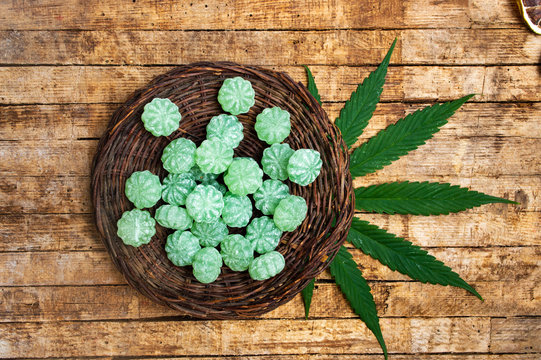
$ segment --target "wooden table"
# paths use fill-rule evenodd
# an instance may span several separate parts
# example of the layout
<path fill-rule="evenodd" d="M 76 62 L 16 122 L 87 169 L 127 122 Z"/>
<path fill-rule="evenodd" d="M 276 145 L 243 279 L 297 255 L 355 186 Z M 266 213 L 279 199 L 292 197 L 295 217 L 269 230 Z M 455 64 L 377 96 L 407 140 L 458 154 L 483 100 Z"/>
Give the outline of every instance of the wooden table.
<path fill-rule="evenodd" d="M 541 38 L 526 29 L 512 0 L 428 1 L 421 0 L 303 1 L 209 0 L 205 1 L 5 0 L 0 3 L 0 357 L 5 358 L 140 358 L 159 357 L 221 359 L 239 355 L 243 359 L 382 359 L 378 345 L 363 323 L 355 317 L 326 272 L 321 276 L 313 299 L 312 319 L 304 320 L 300 296 L 257 321 L 203 321 L 191 319 L 150 302 L 132 290 L 111 263 L 93 225 L 89 186 L 90 163 L 99 139 L 114 109 L 135 90 L 172 66 L 200 60 L 230 60 L 289 72 L 297 80 L 306 81 L 302 64 L 311 65 L 326 109 L 332 119 L 359 82 L 379 63 L 395 36 L 399 38 L 380 105 L 363 139 L 423 105 L 477 93 L 425 147 L 356 184 L 410 179 L 449 182 L 521 202 L 521 206 L 491 205 L 451 216 L 431 217 L 360 215 L 423 246 L 475 286 L 487 301 L 481 302 L 461 289 L 419 284 L 392 272 L 365 256 L 356 256 L 373 289 L 391 359 L 479 359 L 532 360 L 541 358 L 540 220 L 541 216 L 541 87 L 540 74 Z"/>

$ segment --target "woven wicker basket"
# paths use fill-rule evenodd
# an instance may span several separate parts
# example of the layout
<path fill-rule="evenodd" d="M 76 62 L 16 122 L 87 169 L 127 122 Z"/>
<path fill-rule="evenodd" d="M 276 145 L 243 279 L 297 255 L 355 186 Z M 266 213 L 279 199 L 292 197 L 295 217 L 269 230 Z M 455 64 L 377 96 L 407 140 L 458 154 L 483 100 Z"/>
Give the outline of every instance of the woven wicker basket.
<path fill-rule="evenodd" d="M 114 113 L 105 134 L 100 141 L 93 165 L 92 188 L 96 224 L 115 265 L 123 274 L 130 285 L 149 298 L 195 317 L 220 319 L 247 318 L 263 314 L 290 300 L 313 278 L 326 268 L 345 239 L 353 215 L 352 186 L 348 168 L 349 157 L 338 130 L 328 119 L 324 111 L 303 85 L 293 81 L 288 75 L 256 67 L 221 62 L 217 63 L 197 63 L 178 67 L 156 78 L 146 87 L 138 91 Z M 237 116 L 244 126 L 244 139 L 235 151 L 235 156 L 250 156 L 260 161 L 265 144 L 258 140 L 253 127 L 256 115 L 266 107 L 278 106 L 291 113 L 292 131 L 286 141 L 293 149 L 310 148 L 320 151 L 323 162 L 321 174 L 312 185 L 301 187 L 288 181 L 291 193 L 304 197 L 308 205 L 308 217 L 296 231 L 284 234 L 277 249 L 286 258 L 286 267 L 280 274 L 266 281 L 252 281 L 247 272 L 232 272 L 224 266 L 217 281 L 207 285 L 197 282 L 191 273 L 191 267 L 176 267 L 168 260 L 164 248 L 166 237 L 172 231 L 158 226 L 156 234 L 150 243 L 137 248 L 125 245 L 116 235 L 116 223 L 124 211 L 131 210 L 133 206 L 124 195 L 125 180 L 135 171 L 149 170 L 163 179 L 166 175 L 160 160 L 162 150 L 172 139 L 185 136 L 199 145 L 205 137 L 207 124 L 212 116 L 222 113 L 216 96 L 224 78 L 240 76 L 251 81 L 256 94 L 255 104 L 248 113 Z M 168 98 L 178 105 L 182 116 L 180 128 L 169 137 L 155 137 L 145 130 L 140 119 L 144 105 L 156 97 Z M 155 208 L 149 210 L 154 214 Z"/>

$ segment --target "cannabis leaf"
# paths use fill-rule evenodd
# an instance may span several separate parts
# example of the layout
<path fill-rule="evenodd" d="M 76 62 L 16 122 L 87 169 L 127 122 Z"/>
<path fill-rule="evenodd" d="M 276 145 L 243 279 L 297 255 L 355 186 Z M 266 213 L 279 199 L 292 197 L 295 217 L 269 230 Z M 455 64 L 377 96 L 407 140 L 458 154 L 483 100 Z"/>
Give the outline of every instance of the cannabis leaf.
<path fill-rule="evenodd" d="M 308 319 L 313 293 L 314 288 L 315 284 L 315 279 L 314 277 L 301 292 L 302 297 L 303 299 L 305 310 L 305 318 Z"/>
<path fill-rule="evenodd" d="M 404 181 L 355 188 L 355 207 L 359 210 L 364 210 L 372 212 L 392 214 L 433 215 L 448 214 L 452 212 L 458 212 L 485 204 L 494 203 L 515 203 L 509 200 L 491 196 L 482 193 L 446 183 L 414 182 Z"/>
<path fill-rule="evenodd" d="M 394 124 L 381 131 L 375 136 L 359 147 L 352 154 L 350 160 L 350 172 L 354 178 L 360 176 L 370 173 L 382 168 L 423 144 L 432 137 L 434 133 L 438 132 L 440 127 L 447 123 L 447 119 L 453 115 L 455 111 L 474 95 L 472 94 L 457 100 L 440 104 L 436 104 L 408 115 Z"/>
<path fill-rule="evenodd" d="M 312 74 L 309 68 L 305 65 L 304 67 L 306 71 L 308 79 L 308 89 L 312 96 L 317 100 L 320 105 L 321 103 L 321 99 L 316 85 Z"/>
<path fill-rule="evenodd" d="M 351 147 L 357 140 L 367 125 L 369 120 L 372 116 L 380 99 L 391 55 L 398 40 L 395 39 L 391 47 L 382 62 L 375 71 L 371 72 L 369 76 L 363 81 L 351 95 L 350 99 L 346 102 L 335 122 L 336 126 L 341 130 L 342 137 L 348 147 Z"/>
<path fill-rule="evenodd" d="M 354 218 L 348 236 L 348 241 L 368 255 L 379 261 L 394 271 L 398 271 L 416 280 L 426 283 L 446 285 L 450 285 L 462 288 L 470 292 L 482 300 L 482 298 L 473 287 L 466 283 L 460 276 L 424 250 L 408 241 L 396 236 L 365 221 Z"/>
<path fill-rule="evenodd" d="M 335 258 L 330 265 L 330 270 L 331 274 L 356 313 L 373 333 L 378 341 L 384 353 L 385 359 L 387 359 L 387 349 L 383 337 L 380 326 L 375 303 L 370 288 L 348 250 L 343 245 L 339 250 Z"/>

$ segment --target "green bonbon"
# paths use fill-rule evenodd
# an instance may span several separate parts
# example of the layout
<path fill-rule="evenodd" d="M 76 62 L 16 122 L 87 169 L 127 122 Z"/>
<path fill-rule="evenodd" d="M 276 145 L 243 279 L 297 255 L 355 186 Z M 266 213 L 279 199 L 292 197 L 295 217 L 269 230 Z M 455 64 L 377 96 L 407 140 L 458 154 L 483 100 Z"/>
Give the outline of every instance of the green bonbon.
<path fill-rule="evenodd" d="M 273 219 L 276 225 L 281 231 L 293 231 L 303 222 L 307 214 L 307 205 L 305 199 L 299 196 L 291 195 L 280 201 L 280 202 L 276 208 Z"/>
<path fill-rule="evenodd" d="M 182 231 L 178 230 L 168 236 L 166 241 L 165 250 L 170 261 L 177 266 L 186 266 L 192 264 L 194 256 L 201 248 L 198 238 L 193 235 L 190 231 Z"/>
<path fill-rule="evenodd" d="M 208 185 L 212 186 L 218 190 L 224 195 L 227 193 L 227 187 L 219 182 L 215 180 L 207 182 L 202 182 L 203 185 Z"/>
<path fill-rule="evenodd" d="M 289 195 L 289 189 L 287 185 L 278 180 L 269 179 L 264 181 L 263 181 L 262 185 L 253 195 L 255 203 L 255 207 L 260 210 L 263 214 L 268 215 L 274 214 L 275 209 L 279 202 L 283 199 Z"/>
<path fill-rule="evenodd" d="M 197 222 L 215 222 L 221 215 L 224 204 L 223 196 L 219 190 L 210 185 L 197 185 L 193 191 L 188 196 L 186 202 L 186 207 L 189 215 Z"/>
<path fill-rule="evenodd" d="M 155 136 L 168 136 L 179 128 L 181 117 L 178 106 L 176 105 L 168 99 L 154 98 L 153 100 L 145 105 L 141 118 L 144 124 L 145 129 L 150 132 Z"/>
<path fill-rule="evenodd" d="M 235 234 L 226 237 L 221 244 L 221 254 L 224 262 L 232 271 L 243 271 L 247 270 L 254 257 L 253 249 L 251 243 L 241 235 Z"/>
<path fill-rule="evenodd" d="M 263 171 L 260 168 L 256 161 L 250 158 L 236 158 L 231 164 L 224 177 L 224 181 L 228 188 L 233 194 L 240 195 L 246 195 L 254 193 L 262 184 Z"/>
<path fill-rule="evenodd" d="M 235 115 L 248 112 L 255 103 L 255 93 L 250 82 L 240 77 L 236 77 L 232 78 L 229 78 L 224 81 L 218 93 L 218 101 L 221 105 L 223 110 L 232 114 Z"/>
<path fill-rule="evenodd" d="M 133 246 L 134 248 L 144 244 L 148 244 L 156 232 L 155 221 L 151 216 L 149 212 L 137 209 L 132 209 L 134 210 L 124 212 L 121 217 L 117 222 L 117 234 L 122 240 L 124 244 Z"/>
<path fill-rule="evenodd" d="M 227 225 L 231 227 L 236 227 L 238 228 L 246 226 L 249 222 L 252 215 L 252 204 L 250 200 L 247 196 L 240 195 L 236 195 L 231 193 L 227 193 L 224 197 L 224 207 L 222 211 L 222 218 Z"/>
<path fill-rule="evenodd" d="M 264 109 L 261 113 L 257 115 L 254 127 L 259 139 L 269 144 L 281 143 L 283 141 L 289 136 L 291 130 L 290 113 L 278 107 Z"/>
<path fill-rule="evenodd" d="M 173 174 L 188 172 L 195 164 L 195 157 L 196 145 L 191 140 L 184 138 L 179 138 L 172 141 L 164 148 L 161 159 L 164 169 Z"/>
<path fill-rule="evenodd" d="M 216 138 L 220 139 L 227 145 L 232 148 L 236 148 L 242 140 L 244 136 L 243 133 L 243 125 L 239 121 L 236 116 L 232 115 L 223 114 L 216 116 L 212 117 L 209 123 L 206 128 L 207 134 L 207 139 Z"/>
<path fill-rule="evenodd" d="M 258 218 L 254 218 L 247 227 L 246 232 L 246 239 L 250 241 L 255 251 L 261 254 L 267 253 L 273 250 L 278 246 L 282 233 L 281 229 L 278 229 L 273 220 L 267 216 L 263 216 Z"/>
<path fill-rule="evenodd" d="M 173 205 L 161 205 L 156 211 L 155 215 L 155 219 L 161 226 L 172 229 L 180 230 L 184 230 L 189 229 L 192 225 L 192 220 L 191 216 L 187 212 L 187 210 L 181 207 Z"/>
<path fill-rule="evenodd" d="M 228 234 L 228 229 L 224 221 L 220 217 L 214 222 L 208 223 L 204 223 L 194 222 L 191 231 L 199 240 L 201 246 L 206 247 L 215 247 L 219 245 Z"/>
<path fill-rule="evenodd" d="M 200 168 L 196 165 L 187 173 L 193 176 L 194 180 L 201 183 L 206 184 L 210 183 L 216 180 L 219 175 L 220 174 L 206 173 L 202 172 Z"/>
<path fill-rule="evenodd" d="M 159 177 L 153 174 L 149 170 L 133 172 L 130 177 L 126 180 L 125 189 L 126 197 L 133 203 L 135 207 L 139 209 L 152 207 L 160 200 L 162 192 L 162 186 Z"/>
<path fill-rule="evenodd" d="M 288 164 L 287 170 L 291 181 L 302 186 L 306 186 L 314 181 L 320 173 L 322 165 L 322 161 L 319 152 L 311 149 L 298 149 L 290 158 Z"/>
<path fill-rule="evenodd" d="M 280 180 L 287 180 L 289 175 L 287 169 L 290 157 L 294 154 L 294 151 L 288 144 L 284 143 L 282 144 L 274 144 L 267 148 L 263 152 L 263 156 L 261 162 L 263 170 L 267 175 L 273 179 Z"/>
<path fill-rule="evenodd" d="M 198 148 L 197 147 L 195 158 L 197 165 L 202 172 L 207 173 L 219 174 L 225 171 L 229 167 L 233 160 L 234 150 L 218 138 L 211 138 L 213 139 L 204 140 Z"/>
<path fill-rule="evenodd" d="M 163 181 L 162 198 L 166 203 L 179 206 L 181 205 L 185 205 L 187 196 L 191 193 L 196 186 L 197 185 L 193 177 L 190 173 L 184 173 L 180 174 L 169 174 Z"/>
<path fill-rule="evenodd" d="M 205 284 L 211 283 L 215 281 L 219 275 L 221 271 L 222 262 L 222 258 L 219 252 L 215 248 L 211 247 L 206 247 L 198 251 L 194 256 L 192 264 L 193 268 L 193 274 L 198 281 Z"/>
<path fill-rule="evenodd" d="M 254 259 L 249 267 L 249 271 L 250 277 L 254 280 L 260 281 L 268 279 L 278 274 L 284 269 L 285 265 L 285 259 L 279 252 L 275 251 L 271 251 Z"/>

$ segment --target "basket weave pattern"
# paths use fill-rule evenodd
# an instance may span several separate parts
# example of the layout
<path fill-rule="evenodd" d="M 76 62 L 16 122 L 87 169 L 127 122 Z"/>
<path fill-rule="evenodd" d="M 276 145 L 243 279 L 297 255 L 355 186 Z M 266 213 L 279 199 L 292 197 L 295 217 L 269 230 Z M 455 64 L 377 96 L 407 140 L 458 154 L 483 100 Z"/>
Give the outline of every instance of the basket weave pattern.
<path fill-rule="evenodd" d="M 338 130 L 329 120 L 325 112 L 303 85 L 295 82 L 286 74 L 260 68 L 222 62 L 218 63 L 197 63 L 178 67 L 156 78 L 146 87 L 138 91 L 113 114 L 107 131 L 100 141 L 93 165 L 92 188 L 96 224 L 112 260 L 131 286 L 150 299 L 198 318 L 230 319 L 247 318 L 261 315 L 290 300 L 313 278 L 325 269 L 346 237 L 354 211 L 348 153 Z M 277 250 L 286 258 L 286 267 L 279 275 L 265 281 L 252 281 L 247 272 L 233 272 L 224 266 L 217 281 L 207 285 L 197 282 L 191 273 L 191 267 L 176 267 L 168 260 L 164 248 L 166 238 L 173 231 L 157 225 L 157 233 L 150 243 L 137 248 L 124 245 L 116 234 L 116 223 L 124 211 L 131 210 L 133 206 L 124 195 L 125 180 L 135 171 L 149 170 L 163 178 L 167 175 L 161 164 L 161 152 L 169 142 L 179 137 L 186 137 L 199 145 L 205 138 L 207 124 L 211 117 L 223 113 L 217 99 L 217 93 L 225 78 L 240 76 L 250 81 L 256 93 L 255 104 L 247 114 L 237 116 L 244 126 L 244 139 L 235 151 L 235 156 L 249 156 L 260 162 L 264 148 L 269 146 L 259 141 L 253 128 L 255 118 L 264 108 L 278 106 L 291 114 L 292 134 L 285 140 L 293 149 L 308 148 L 320 151 L 323 164 L 321 174 L 312 185 L 304 187 L 288 182 L 291 193 L 305 198 L 308 205 L 308 217 L 296 231 L 283 234 Z M 156 97 L 168 98 L 178 105 L 182 116 L 180 128 L 168 137 L 155 137 L 145 130 L 140 119 L 144 105 Z M 154 214 L 155 209 L 162 204 L 162 200 L 150 212 Z"/>

